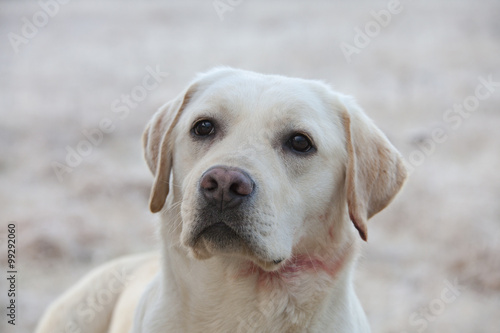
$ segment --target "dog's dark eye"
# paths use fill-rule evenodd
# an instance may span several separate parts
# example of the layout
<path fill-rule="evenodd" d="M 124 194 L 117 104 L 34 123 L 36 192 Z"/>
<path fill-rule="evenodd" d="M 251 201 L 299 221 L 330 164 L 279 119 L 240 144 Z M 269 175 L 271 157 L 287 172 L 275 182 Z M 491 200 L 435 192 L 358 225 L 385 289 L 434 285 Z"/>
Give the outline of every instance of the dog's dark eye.
<path fill-rule="evenodd" d="M 313 146 L 309 138 L 306 136 L 302 134 L 293 134 L 289 140 L 289 144 L 291 148 L 295 151 L 304 153 L 310 151 Z"/>
<path fill-rule="evenodd" d="M 207 120 L 201 120 L 197 122 L 196 122 L 193 128 L 193 133 L 197 136 L 208 136 L 214 134 L 215 130 L 215 126 L 214 125 L 211 121 Z"/>

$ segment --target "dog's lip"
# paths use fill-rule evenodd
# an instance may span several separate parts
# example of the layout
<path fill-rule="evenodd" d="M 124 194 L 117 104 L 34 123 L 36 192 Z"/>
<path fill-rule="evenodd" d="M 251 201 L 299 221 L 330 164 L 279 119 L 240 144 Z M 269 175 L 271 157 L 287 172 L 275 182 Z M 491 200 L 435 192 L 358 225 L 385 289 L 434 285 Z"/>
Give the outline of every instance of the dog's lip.
<path fill-rule="evenodd" d="M 247 239 L 235 230 L 231 226 L 226 223 L 222 221 L 217 222 L 213 223 L 200 230 L 192 240 L 190 247 L 197 247 L 198 242 L 206 241 L 203 236 L 205 234 L 209 234 L 217 229 L 221 229 L 228 233 L 233 234 L 230 236 L 237 238 L 243 243 L 245 248 L 244 252 L 243 257 L 249 259 L 262 269 L 269 272 L 278 270 L 287 260 L 287 258 L 278 258 L 276 259 L 264 258 L 255 253 Z M 233 253 L 237 256 L 243 255 L 240 253 Z"/>
<path fill-rule="evenodd" d="M 226 223 L 222 221 L 220 221 L 211 224 L 200 230 L 193 239 L 192 244 L 192 246 L 195 246 L 203 235 L 204 234 L 211 231 L 211 230 L 219 228 L 223 229 L 227 229 L 227 232 L 229 232 L 233 234 L 233 236 L 235 236 L 239 238 L 243 241 L 245 241 L 244 238 L 240 236 L 238 232 L 237 232 L 230 226 Z"/>
<path fill-rule="evenodd" d="M 236 233 L 227 223 L 220 221 L 211 224 L 200 230 L 198 234 L 197 234 L 195 238 L 198 239 L 202 234 L 211 229 L 216 228 L 226 228 Z"/>

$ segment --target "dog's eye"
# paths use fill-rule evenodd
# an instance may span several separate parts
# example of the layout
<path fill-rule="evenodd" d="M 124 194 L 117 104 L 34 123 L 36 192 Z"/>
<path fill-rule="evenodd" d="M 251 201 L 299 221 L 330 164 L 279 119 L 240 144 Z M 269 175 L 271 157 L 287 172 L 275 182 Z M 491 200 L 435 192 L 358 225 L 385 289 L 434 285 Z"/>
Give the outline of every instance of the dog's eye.
<path fill-rule="evenodd" d="M 309 138 L 306 136 L 302 134 L 293 134 L 289 140 L 289 144 L 291 148 L 295 151 L 303 153 L 311 150 L 313 146 Z"/>
<path fill-rule="evenodd" d="M 215 130 L 215 126 L 214 125 L 211 121 L 207 120 L 201 120 L 197 122 L 196 122 L 193 128 L 193 133 L 197 136 L 208 136 L 214 134 Z"/>

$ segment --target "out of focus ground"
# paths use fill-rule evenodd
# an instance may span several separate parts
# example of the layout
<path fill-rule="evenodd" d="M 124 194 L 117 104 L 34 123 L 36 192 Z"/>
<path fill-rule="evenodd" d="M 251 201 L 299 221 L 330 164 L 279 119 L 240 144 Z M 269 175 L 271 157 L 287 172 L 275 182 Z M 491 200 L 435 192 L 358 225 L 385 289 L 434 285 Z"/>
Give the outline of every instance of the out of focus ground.
<path fill-rule="evenodd" d="M 118 256 L 156 248 L 153 219 L 146 206 L 152 178 L 142 158 L 140 138 L 144 126 L 157 107 L 176 95 L 195 73 L 217 65 L 228 65 L 257 71 L 326 80 L 338 90 L 353 95 L 406 157 L 414 172 L 397 201 L 370 222 L 369 237 L 356 276 L 356 286 L 374 332 L 498 332 L 500 315 L 500 3 L 493 1 L 401 1 L 401 11 L 377 31 L 371 11 L 387 10 L 388 2 L 306 1 L 244 1 L 220 16 L 210 1 L 72 1 L 57 8 L 43 27 L 42 7 L 35 1 L 0 2 L 0 262 L 2 266 L 0 332 L 30 332 L 48 304 L 92 267 Z M 16 223 L 17 249 L 17 326 L 7 325 L 4 305 L 7 300 L 6 268 L 7 224 Z M 87 147 L 88 154 L 58 180 L 52 162 L 64 164 L 68 150 L 75 149 L 107 117 L 114 127 L 98 144 Z M 168 75 L 138 103 L 126 111 L 114 112 L 117 101 L 140 85 L 146 74 L 157 67 Z M 343 42 L 355 47 L 360 46 L 348 62 L 340 47 Z M 368 42 L 357 37 L 356 26 L 363 30 L 367 25 L 373 29 Z M 23 26 L 35 16 L 40 21 L 36 33 Z M 13 47 L 9 41 L 9 32 L 26 39 Z M 484 86 L 483 80 L 498 82 Z"/>

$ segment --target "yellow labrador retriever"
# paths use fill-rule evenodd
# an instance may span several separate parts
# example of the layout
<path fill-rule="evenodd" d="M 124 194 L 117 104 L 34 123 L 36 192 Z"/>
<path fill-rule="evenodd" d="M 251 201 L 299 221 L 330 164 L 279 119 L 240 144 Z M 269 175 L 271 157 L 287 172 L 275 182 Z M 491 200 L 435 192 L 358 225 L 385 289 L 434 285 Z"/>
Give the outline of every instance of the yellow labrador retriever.
<path fill-rule="evenodd" d="M 38 327 L 37 333 L 79 332 L 190 333 L 259 332 L 370 332 L 369 326 L 351 281 L 361 239 L 367 240 L 367 220 L 387 206 L 402 186 L 407 174 L 400 155 L 387 139 L 351 98 L 333 91 L 321 82 L 261 74 L 228 68 L 218 68 L 198 76 L 180 95 L 157 112 L 147 127 L 143 137 L 146 161 L 154 176 L 150 200 L 150 211 L 160 214 L 161 253 L 123 258 L 97 269 L 52 305 Z"/>

